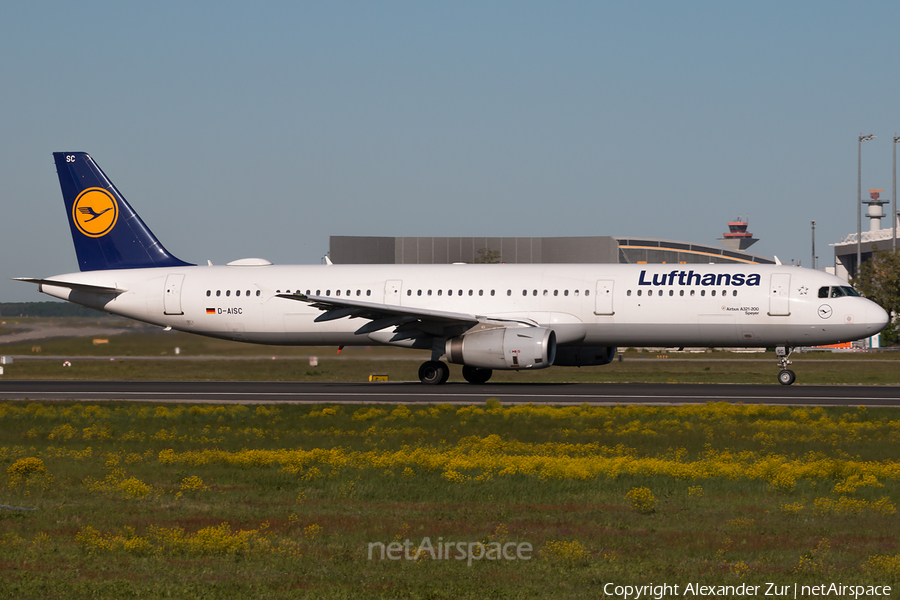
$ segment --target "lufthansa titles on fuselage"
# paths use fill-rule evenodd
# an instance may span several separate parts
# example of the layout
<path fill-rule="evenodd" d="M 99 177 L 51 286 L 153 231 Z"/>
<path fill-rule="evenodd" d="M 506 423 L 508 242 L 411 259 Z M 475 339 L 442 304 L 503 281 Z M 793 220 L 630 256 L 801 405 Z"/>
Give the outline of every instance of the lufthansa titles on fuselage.
<path fill-rule="evenodd" d="M 655 286 L 721 286 L 725 285 L 736 286 L 761 286 L 761 276 L 757 274 L 733 273 L 697 273 L 692 270 L 687 271 L 681 270 L 674 270 L 667 273 L 653 273 L 650 280 L 647 279 L 647 270 L 641 270 L 638 285 Z"/>

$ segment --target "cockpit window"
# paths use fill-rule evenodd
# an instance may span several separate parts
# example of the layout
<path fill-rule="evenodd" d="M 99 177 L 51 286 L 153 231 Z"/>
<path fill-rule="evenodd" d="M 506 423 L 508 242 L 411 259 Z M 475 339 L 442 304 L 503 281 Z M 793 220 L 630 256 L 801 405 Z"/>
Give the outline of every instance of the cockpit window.
<path fill-rule="evenodd" d="M 818 295 L 819 298 L 838 298 L 848 296 L 858 297 L 859 293 L 853 288 L 849 286 L 834 286 L 830 287 L 820 287 Z"/>

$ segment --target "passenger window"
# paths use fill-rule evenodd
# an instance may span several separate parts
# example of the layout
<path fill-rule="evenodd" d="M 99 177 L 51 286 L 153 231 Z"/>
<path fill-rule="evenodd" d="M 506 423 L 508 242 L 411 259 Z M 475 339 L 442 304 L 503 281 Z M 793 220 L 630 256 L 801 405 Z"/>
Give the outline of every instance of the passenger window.
<path fill-rule="evenodd" d="M 481 296 L 483 296 L 483 290 L 479 290 L 479 291 L 478 295 Z"/>
<path fill-rule="evenodd" d="M 411 296 L 411 291 L 409 288 L 407 291 L 407 295 L 410 296 Z"/>
<path fill-rule="evenodd" d="M 735 296 L 737 296 L 737 290 L 733 290 L 733 291 L 732 295 Z"/>
<path fill-rule="evenodd" d="M 715 290 L 711 290 L 711 296 L 715 296 L 716 295 L 716 291 Z"/>
<path fill-rule="evenodd" d="M 357 289 L 359 290 L 356 290 L 356 295 L 358 298 L 361 294 L 361 290 Z"/>
<path fill-rule="evenodd" d="M 632 294 L 632 290 L 627 290 L 626 295 L 630 297 Z"/>
<path fill-rule="evenodd" d="M 533 296 L 537 296 L 538 292 L 536 289 L 534 290 L 533 291 Z"/>
<path fill-rule="evenodd" d="M 637 290 L 637 296 L 641 296 L 642 294 L 642 290 L 638 289 L 640 290 Z"/>
<path fill-rule="evenodd" d="M 522 293 L 523 296 L 527 296 L 527 290 L 523 290 Z"/>
<path fill-rule="evenodd" d="M 261 291 L 257 289 L 256 294 L 257 297 L 261 295 Z"/>
<path fill-rule="evenodd" d="M 507 296 L 511 296 L 511 290 L 508 290 L 507 292 Z"/>
<path fill-rule="evenodd" d="M 491 290 L 490 295 L 493 296 L 495 295 L 495 290 Z"/>
<path fill-rule="evenodd" d="M 212 296 L 211 295 L 211 290 L 207 290 L 206 295 L 208 297 Z"/>
<path fill-rule="evenodd" d="M 463 295 L 463 290 L 458 290 L 458 295 L 461 296 Z"/>
<path fill-rule="evenodd" d="M 701 296 L 705 296 L 705 290 L 701 290 Z"/>
<path fill-rule="evenodd" d="M 241 293 L 240 290 L 237 290 L 236 292 L 236 296 L 238 296 L 239 297 Z"/>
<path fill-rule="evenodd" d="M 695 290 L 692 289 L 690 292 L 690 295 L 693 296 L 695 295 Z"/>
<path fill-rule="evenodd" d="M 442 290 L 439 289 L 437 292 L 437 295 L 440 296 L 442 295 Z"/>
<path fill-rule="evenodd" d="M 653 295 L 653 291 L 652 290 L 648 290 L 648 296 L 652 296 Z"/>
<path fill-rule="evenodd" d="M 330 289 L 328 290 L 326 290 L 326 296 L 330 296 L 331 292 Z"/>
<path fill-rule="evenodd" d="M 417 296 L 421 296 L 422 294 L 422 290 L 420 289 L 418 290 L 417 291 Z"/>
<path fill-rule="evenodd" d="M 245 294 L 248 298 L 251 294 L 250 290 L 247 290 Z"/>
<path fill-rule="evenodd" d="M 553 295 L 554 297 L 558 296 L 558 290 L 554 290 Z"/>
<path fill-rule="evenodd" d="M 451 289 L 452 290 L 448 290 L 448 296 L 452 296 L 453 294 L 453 290 Z"/>
<path fill-rule="evenodd" d="M 669 295 L 670 297 L 674 295 L 674 290 L 669 290 Z"/>
<path fill-rule="evenodd" d="M 564 296 L 566 296 L 566 298 L 569 294 L 569 290 L 564 290 Z"/>
<path fill-rule="evenodd" d="M 590 294 L 590 290 L 585 290 L 585 296 L 589 296 Z"/>
<path fill-rule="evenodd" d="M 428 297 L 429 296 L 432 296 L 432 290 L 429 289 L 427 292 Z"/>
<path fill-rule="evenodd" d="M 575 296 L 579 296 L 580 290 L 576 289 L 575 291 L 574 289 L 574 294 Z"/>
<path fill-rule="evenodd" d="M 226 292 L 226 297 L 230 297 L 231 292 L 232 291 L 228 290 Z"/>
<path fill-rule="evenodd" d="M 680 291 L 679 295 L 683 297 L 684 295 L 684 291 L 683 289 L 681 290 Z"/>
<path fill-rule="evenodd" d="M 470 289 L 468 293 L 469 296 L 473 296 L 473 290 Z"/>
<path fill-rule="evenodd" d="M 340 296 L 341 294 L 341 290 L 336 290 L 336 296 Z"/>
<path fill-rule="evenodd" d="M 321 295 L 321 291 L 320 290 L 316 290 L 316 294 L 314 295 L 319 296 Z"/>
<path fill-rule="evenodd" d="M 367 290 L 366 293 L 367 296 L 371 296 L 371 290 Z"/>
<path fill-rule="evenodd" d="M 310 295 L 310 290 L 306 290 L 305 294 L 308 296 Z"/>

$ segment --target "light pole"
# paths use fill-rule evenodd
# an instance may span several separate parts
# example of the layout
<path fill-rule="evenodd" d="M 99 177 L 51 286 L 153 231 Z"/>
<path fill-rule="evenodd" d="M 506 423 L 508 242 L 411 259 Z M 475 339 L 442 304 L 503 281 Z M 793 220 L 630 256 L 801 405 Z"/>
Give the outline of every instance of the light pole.
<path fill-rule="evenodd" d="M 893 194 L 892 217 L 892 232 L 893 236 L 892 241 L 892 250 L 896 252 L 897 246 L 897 204 L 896 206 L 897 198 L 896 165 L 897 163 L 897 144 L 900 143 L 900 136 L 895 135 L 893 139 L 894 143 L 893 148 Z"/>
<path fill-rule="evenodd" d="M 860 135 L 858 138 L 858 191 L 857 214 L 858 219 L 857 242 L 857 254 L 856 263 L 854 271 L 854 277 L 861 265 L 861 180 L 861 145 L 863 141 L 869 141 L 875 139 L 876 136 L 870 134 L 868 135 Z"/>
<path fill-rule="evenodd" d="M 811 221 L 812 243 L 812 259 L 811 263 L 814 270 L 816 269 L 816 265 L 815 242 L 815 234 L 816 224 L 815 220 Z"/>

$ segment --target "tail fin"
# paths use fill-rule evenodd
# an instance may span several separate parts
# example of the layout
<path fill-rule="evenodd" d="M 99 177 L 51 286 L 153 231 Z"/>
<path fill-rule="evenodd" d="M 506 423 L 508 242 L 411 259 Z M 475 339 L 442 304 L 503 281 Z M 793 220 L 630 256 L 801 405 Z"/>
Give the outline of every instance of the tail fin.
<path fill-rule="evenodd" d="M 192 266 L 170 254 L 162 245 L 90 156 L 82 152 L 54 152 L 54 158 L 78 260 L 80 271 L 153 267 Z"/>

